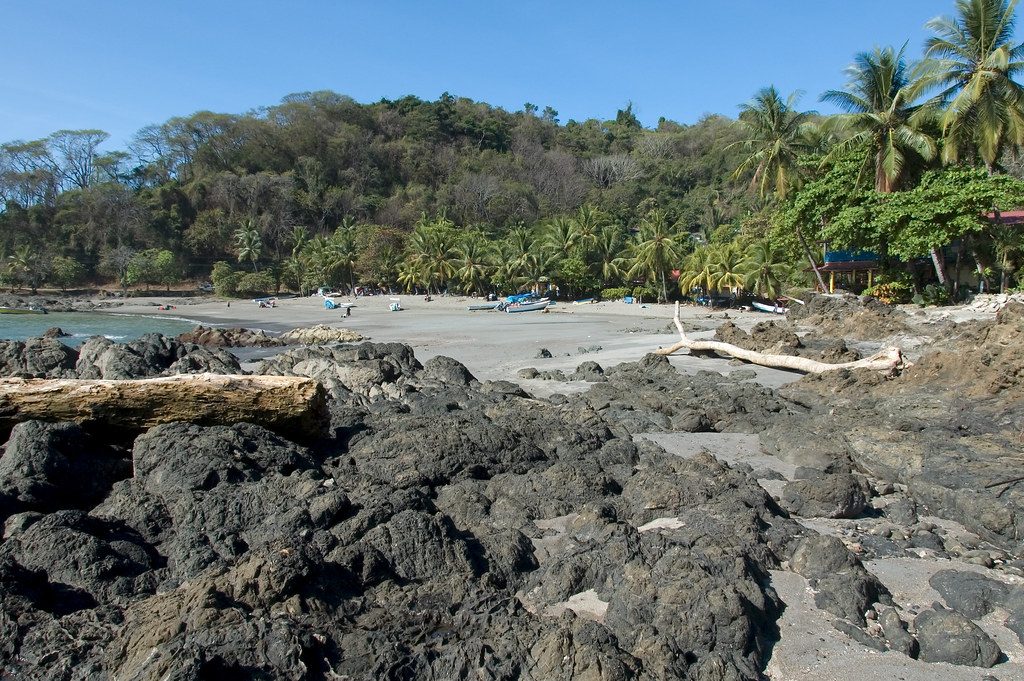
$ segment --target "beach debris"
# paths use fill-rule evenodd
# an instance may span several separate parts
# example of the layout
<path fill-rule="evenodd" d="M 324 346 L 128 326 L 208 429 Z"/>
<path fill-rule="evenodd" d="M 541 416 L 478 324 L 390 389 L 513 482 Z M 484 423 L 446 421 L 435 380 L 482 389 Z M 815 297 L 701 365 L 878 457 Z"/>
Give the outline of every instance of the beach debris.
<path fill-rule="evenodd" d="M 0 429 L 9 430 L 17 423 L 32 420 L 101 424 L 108 427 L 141 430 L 165 423 L 184 422 L 206 425 L 220 425 L 258 421 L 268 429 L 305 440 L 315 437 L 322 431 L 326 411 L 325 392 L 319 382 L 307 378 L 284 376 L 242 376 L 204 373 L 130 380 L 34 379 L 0 378 Z"/>
<path fill-rule="evenodd" d="M 279 339 L 289 344 L 314 344 L 359 342 L 366 339 L 360 333 L 343 328 L 337 328 L 321 324 L 310 327 L 292 329 L 282 334 Z"/>
<path fill-rule="evenodd" d="M 859 360 L 834 364 L 830 364 L 807 358 L 785 355 L 763 353 L 745 349 L 735 345 L 719 341 L 701 341 L 688 338 L 679 317 L 679 303 L 676 302 L 674 322 L 681 337 L 679 342 L 666 348 L 661 348 L 655 351 L 657 355 L 670 355 L 683 349 L 689 350 L 692 354 L 713 353 L 737 358 L 755 364 L 774 368 L 789 369 L 806 373 L 821 373 L 843 369 L 866 369 L 889 373 L 897 372 L 910 364 L 904 360 L 899 348 L 893 347 L 885 348 L 872 356 Z"/>

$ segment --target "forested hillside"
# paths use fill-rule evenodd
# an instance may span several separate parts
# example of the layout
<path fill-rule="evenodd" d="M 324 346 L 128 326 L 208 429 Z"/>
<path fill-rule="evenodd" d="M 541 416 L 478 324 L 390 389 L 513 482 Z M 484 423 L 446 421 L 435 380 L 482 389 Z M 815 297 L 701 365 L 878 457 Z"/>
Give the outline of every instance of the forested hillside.
<path fill-rule="evenodd" d="M 302 241 L 333 233 L 339 225 L 356 226 L 362 251 L 402 250 L 410 228 L 423 217 L 447 216 L 457 228 L 478 230 L 492 238 L 586 207 L 602 212 L 601 221 L 631 227 L 652 208 L 662 208 L 689 231 L 710 230 L 747 210 L 748 200 L 728 179 L 742 152 L 729 146 L 739 138 L 733 122 L 712 116 L 691 127 L 664 121 L 657 130 L 643 130 L 628 106 L 612 120 L 558 123 L 556 111 L 529 106 L 515 113 L 445 94 L 433 103 L 412 98 L 361 105 L 340 94 L 320 92 L 289 96 L 279 105 L 240 116 L 203 112 L 141 129 L 126 152 L 104 152 L 101 131 L 60 131 L 43 140 L 4 144 L 0 191 L 7 208 L 1 217 L 0 248 L 11 256 L 28 247 L 37 260 L 65 256 L 83 265 L 83 275 L 116 276 L 136 252 L 165 248 L 194 275 L 204 274 L 216 260 L 237 260 L 239 230 L 252 229 L 259 235 L 259 261 L 281 265 Z M 369 276 L 382 266 L 370 257 L 361 264 Z"/>
<path fill-rule="evenodd" d="M 924 282 L 905 267 L 916 258 L 930 258 L 938 285 L 953 294 L 943 248 L 956 242 L 958 259 L 975 264 L 980 282 L 1012 287 L 1024 252 L 1021 232 L 988 221 L 984 213 L 1024 206 L 1018 154 L 1024 139 L 1024 91 L 1015 80 L 1022 68 L 1013 40 L 1014 4 L 1001 0 L 958 2 L 959 15 L 929 23 L 933 35 L 917 60 L 905 49 L 881 48 L 855 55 L 844 87 L 820 96 L 844 113 L 821 117 L 768 86 L 741 107 L 736 120 L 712 114 L 689 126 L 662 119 L 655 129 L 644 129 L 628 104 L 611 119 L 560 122 L 557 111 L 528 104 L 516 113 L 445 93 L 433 102 L 411 97 L 363 105 L 333 91 L 290 95 L 277 105 L 244 114 L 199 113 L 143 128 L 124 150 L 110 150 L 100 130 L 61 130 L 44 139 L 0 144 L 0 281 L 13 287 L 68 286 L 101 281 L 147 286 L 212 276 L 223 294 L 364 284 L 391 288 L 507 292 L 550 282 L 570 296 L 640 286 L 661 299 L 692 291 L 746 290 L 773 297 L 787 286 L 812 284 L 811 263 L 820 259 L 821 244 L 880 253 L 887 294 L 906 294 Z"/>

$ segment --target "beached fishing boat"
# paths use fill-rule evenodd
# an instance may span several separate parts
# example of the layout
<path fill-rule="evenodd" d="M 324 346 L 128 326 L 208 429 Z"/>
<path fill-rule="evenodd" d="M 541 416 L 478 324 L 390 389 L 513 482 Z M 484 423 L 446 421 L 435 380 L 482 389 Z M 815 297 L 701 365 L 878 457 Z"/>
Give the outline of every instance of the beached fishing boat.
<path fill-rule="evenodd" d="M 546 298 L 531 302 L 511 304 L 505 306 L 504 311 L 508 313 L 513 313 L 535 311 L 540 311 L 546 309 L 550 304 L 550 300 Z"/>
<path fill-rule="evenodd" d="M 492 302 L 477 304 L 468 305 L 467 309 L 470 311 L 493 310 L 499 307 L 503 303 L 497 302 Z"/>
<path fill-rule="evenodd" d="M 47 312 L 44 308 L 37 306 L 33 306 L 26 308 L 20 308 L 0 307 L 0 314 L 47 314 Z"/>
<path fill-rule="evenodd" d="M 768 313 L 783 314 L 787 313 L 787 308 L 777 303 L 775 305 L 754 301 L 750 304 L 757 310 Z"/>

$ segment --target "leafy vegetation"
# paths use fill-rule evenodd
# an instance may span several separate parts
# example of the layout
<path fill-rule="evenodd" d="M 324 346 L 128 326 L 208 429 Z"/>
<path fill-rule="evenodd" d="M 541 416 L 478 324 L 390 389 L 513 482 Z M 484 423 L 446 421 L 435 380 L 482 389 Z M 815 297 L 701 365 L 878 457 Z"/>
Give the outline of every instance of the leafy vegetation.
<path fill-rule="evenodd" d="M 0 144 L 0 284 L 33 290 L 45 284 L 65 288 L 106 279 L 123 288 L 172 285 L 209 276 L 222 296 L 356 286 L 474 294 L 552 288 L 569 297 L 642 295 L 645 300 L 740 289 L 771 299 L 793 286 L 826 285 L 817 269 L 822 241 L 832 248 L 875 251 L 895 275 L 870 291 L 883 300 L 905 300 L 933 280 L 949 295 L 972 267 L 984 287 L 1012 288 L 1024 263 L 1024 233 L 984 218 L 987 213 L 1024 207 L 1024 91 L 1017 82 L 1024 47 L 1012 43 L 1016 0 L 956 0 L 956 15 L 929 22 L 930 36 L 916 62 L 906 48 L 881 47 L 854 55 L 845 84 L 820 96 L 843 112 L 828 117 L 799 109 L 799 98 L 767 85 L 741 106 L 737 120 L 711 115 L 690 126 L 662 119 L 655 129 L 643 129 L 629 105 L 607 120 L 559 121 L 557 111 L 528 104 L 516 113 L 445 93 L 434 102 L 411 97 L 363 104 L 333 92 L 302 93 L 246 115 L 201 112 L 145 127 L 124 151 L 105 152 L 106 132 L 64 129 L 42 139 Z M 956 253 L 953 273 L 945 259 Z"/>

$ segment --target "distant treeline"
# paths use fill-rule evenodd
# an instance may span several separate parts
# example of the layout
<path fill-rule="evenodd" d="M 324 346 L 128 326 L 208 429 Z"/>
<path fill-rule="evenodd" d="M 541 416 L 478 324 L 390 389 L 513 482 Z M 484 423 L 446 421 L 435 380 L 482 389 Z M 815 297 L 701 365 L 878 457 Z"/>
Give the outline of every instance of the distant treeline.
<path fill-rule="evenodd" d="M 1012 44 L 1014 6 L 1006 0 L 963 0 L 955 17 L 930 22 L 932 35 L 919 62 L 890 47 L 856 55 L 845 87 L 822 95 L 845 112 L 831 117 L 797 110 L 797 100 L 766 87 L 732 119 L 714 115 L 688 126 L 662 119 L 654 130 L 641 127 L 629 104 L 610 119 L 560 122 L 557 111 L 528 104 L 516 113 L 446 93 L 433 102 L 411 97 L 363 105 L 331 91 L 289 95 L 278 105 L 239 115 L 202 112 L 141 129 L 125 150 L 105 151 L 106 132 L 61 130 L 44 139 L 0 144 L 0 279 L 12 286 L 69 285 L 100 278 L 131 284 L 166 284 L 216 273 L 224 291 L 235 290 L 247 270 L 245 289 L 366 284 L 420 289 L 504 290 L 552 284 L 575 295 L 641 286 L 664 297 L 687 292 L 745 288 L 770 297 L 788 285 L 811 284 L 821 245 L 877 251 L 883 259 L 882 283 L 909 290 L 923 281 L 906 277 L 897 265 L 919 256 L 931 259 L 937 281 L 952 293 L 943 247 L 955 242 L 981 278 L 1012 286 L 1022 258 L 1021 235 L 984 219 L 984 213 L 1024 206 L 1018 153 L 1024 140 L 1024 93 L 1017 81 L 1020 47 Z"/>

